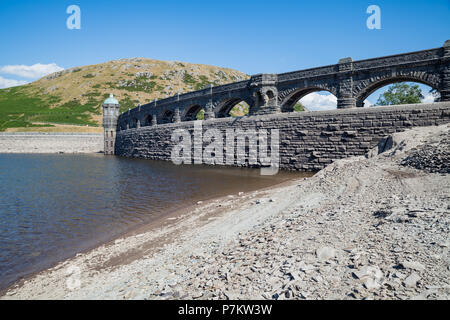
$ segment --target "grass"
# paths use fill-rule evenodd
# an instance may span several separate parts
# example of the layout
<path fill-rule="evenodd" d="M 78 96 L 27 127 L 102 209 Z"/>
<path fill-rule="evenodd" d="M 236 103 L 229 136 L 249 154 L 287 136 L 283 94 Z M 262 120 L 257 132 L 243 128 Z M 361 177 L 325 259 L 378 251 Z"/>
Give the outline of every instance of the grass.
<path fill-rule="evenodd" d="M 197 81 L 195 80 L 193 76 L 187 73 L 185 73 L 183 77 L 183 81 L 186 85 L 190 85 L 192 86 L 196 85 Z"/>
<path fill-rule="evenodd" d="M 103 127 L 82 126 L 70 125 L 61 125 L 57 124 L 57 125 L 46 124 L 42 127 L 34 126 L 36 127 L 25 127 L 9 128 L 5 131 L 10 132 L 70 132 L 75 133 L 73 132 L 80 133 L 103 133 Z"/>
<path fill-rule="evenodd" d="M 125 81 L 126 85 L 120 87 L 116 86 L 116 89 L 127 90 L 125 91 L 136 92 L 146 92 L 150 93 L 154 91 L 155 87 L 157 87 L 157 83 L 154 81 L 150 81 L 145 77 L 137 77 L 133 81 L 129 80 Z"/>
<path fill-rule="evenodd" d="M 301 112 L 305 111 L 304 106 L 300 103 L 296 103 L 293 108 L 294 111 L 297 112 Z"/>
<path fill-rule="evenodd" d="M 204 116 L 205 112 L 204 109 L 202 109 L 197 113 L 196 118 L 198 120 L 204 120 Z"/>
<path fill-rule="evenodd" d="M 137 100 L 132 100 L 130 96 L 127 94 L 126 93 L 125 98 L 121 99 L 120 104 L 120 112 L 124 112 L 129 110 L 127 109 L 132 109 L 140 102 Z"/>
<path fill-rule="evenodd" d="M 186 92 L 205 88 L 211 83 L 217 85 L 226 83 L 236 79 L 236 74 L 246 78 L 246 75 L 230 69 L 222 69 L 211 66 L 197 65 L 186 63 L 170 63 L 144 58 L 137 61 L 112 61 L 96 65 L 72 68 L 71 72 L 64 72 L 55 77 L 46 77 L 24 86 L 0 90 L 0 131 L 8 130 L 61 130 L 62 125 L 81 127 L 87 125 L 101 127 L 101 105 L 111 92 L 120 103 L 122 112 L 135 107 L 140 103 L 144 104 L 173 95 L 177 92 Z M 146 76 L 136 77 L 137 72 L 149 71 L 153 75 L 148 78 Z M 179 79 L 180 69 L 186 69 L 185 76 Z M 170 75 L 169 80 L 162 80 L 162 75 Z"/>
<path fill-rule="evenodd" d="M 191 75 L 187 73 L 186 72 L 183 78 L 183 82 L 187 85 L 193 86 L 194 90 L 199 90 L 203 89 L 211 84 L 215 86 L 215 85 L 219 85 L 215 82 L 213 82 L 208 79 L 209 78 L 204 75 L 202 75 L 198 76 L 199 80 L 197 80 Z"/>
<path fill-rule="evenodd" d="M 8 128 L 29 127 L 47 127 L 52 125 L 40 124 L 35 124 L 35 122 L 46 123 L 44 122 L 65 124 L 90 125 L 98 125 L 91 118 L 91 114 L 101 114 L 98 107 L 99 101 L 94 96 L 90 97 L 87 103 L 83 104 L 76 100 L 66 103 L 54 108 L 50 107 L 59 102 L 59 98 L 54 96 L 50 96 L 31 91 L 26 85 L 12 88 L 0 90 L 0 131 L 4 131 Z"/>

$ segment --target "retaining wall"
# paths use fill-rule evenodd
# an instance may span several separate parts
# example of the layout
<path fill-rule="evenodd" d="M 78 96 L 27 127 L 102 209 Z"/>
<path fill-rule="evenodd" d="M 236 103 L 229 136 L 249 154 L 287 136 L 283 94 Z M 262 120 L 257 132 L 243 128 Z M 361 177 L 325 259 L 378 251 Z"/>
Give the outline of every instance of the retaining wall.
<path fill-rule="evenodd" d="M 226 129 L 256 130 L 263 129 L 279 129 L 280 141 L 280 168 L 290 170 L 313 171 L 322 169 L 334 160 L 364 154 L 376 145 L 381 138 L 392 133 L 402 131 L 415 126 L 425 126 L 438 125 L 450 122 L 450 102 L 439 102 L 441 103 L 359 108 L 309 112 L 296 112 L 257 116 L 250 116 L 239 118 L 221 118 L 202 121 L 203 131 L 211 128 L 218 129 L 225 135 Z M 186 129 L 193 133 L 194 121 L 175 123 L 122 130 L 117 132 L 115 151 L 116 155 L 170 161 L 172 148 L 178 143 L 171 140 L 172 133 L 177 129 Z M 203 143 L 203 149 L 210 143 Z M 224 146 L 224 156 L 226 151 Z"/>

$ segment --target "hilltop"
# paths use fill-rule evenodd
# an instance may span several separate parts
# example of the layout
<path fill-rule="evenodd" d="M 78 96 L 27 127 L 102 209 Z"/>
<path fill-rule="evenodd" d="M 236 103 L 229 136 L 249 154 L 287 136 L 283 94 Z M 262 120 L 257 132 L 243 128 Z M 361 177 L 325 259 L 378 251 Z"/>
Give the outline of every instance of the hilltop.
<path fill-rule="evenodd" d="M 210 84 L 219 85 L 247 79 L 248 75 L 236 70 L 206 65 L 172 61 L 162 61 L 145 58 L 131 58 L 111 61 L 99 64 L 72 68 L 51 74 L 27 85 L 0 90 L 0 131 L 96 131 L 95 126 L 101 132 L 101 104 L 111 91 L 121 103 L 121 112 L 134 107 L 139 103 L 145 104 L 154 100 L 168 97 L 177 94 L 201 89 Z M 246 112 L 239 106 L 238 111 Z"/>

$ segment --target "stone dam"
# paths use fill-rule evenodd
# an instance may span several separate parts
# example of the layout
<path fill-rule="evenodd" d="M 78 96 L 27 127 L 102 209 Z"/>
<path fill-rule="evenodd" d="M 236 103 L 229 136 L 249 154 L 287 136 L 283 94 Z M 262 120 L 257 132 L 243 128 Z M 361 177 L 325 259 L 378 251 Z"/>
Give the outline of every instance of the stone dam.
<path fill-rule="evenodd" d="M 279 168 L 290 170 L 311 171 L 319 170 L 335 160 L 364 154 L 387 135 L 417 126 L 430 126 L 448 123 L 450 118 L 450 40 L 446 40 L 442 47 L 438 48 L 355 61 L 351 57 L 339 59 L 338 64 L 279 74 L 256 74 L 247 80 L 214 87 L 210 86 L 200 90 L 178 95 L 146 104 L 119 114 L 119 103 L 112 95 L 103 105 L 104 146 L 105 154 L 160 160 L 172 160 L 173 148 L 178 148 L 180 141 L 175 135 L 180 131 L 187 132 L 191 138 L 188 145 L 182 150 L 184 163 L 199 163 L 198 158 L 205 154 L 215 155 L 210 164 L 222 164 L 242 166 L 266 166 L 252 151 L 264 149 L 266 155 L 279 150 Z M 439 96 L 437 103 L 371 107 L 364 107 L 364 101 L 372 93 L 384 86 L 405 81 L 416 82 L 430 86 Z M 294 106 L 301 98 L 310 93 L 325 90 L 337 97 L 337 109 L 329 111 L 294 112 Z M 246 102 L 249 107 L 248 116 L 230 118 L 230 110 L 240 102 Z M 204 120 L 195 120 L 200 110 L 204 110 Z M 272 134 L 278 134 L 277 144 L 272 143 Z M 233 140 L 231 144 L 216 141 L 223 140 Z M 211 154 L 211 145 L 214 141 L 215 148 Z M 258 132 L 257 138 L 250 132 Z M 215 132 L 214 138 L 208 133 Z"/>
<path fill-rule="evenodd" d="M 226 130 L 266 130 L 279 129 L 279 142 L 280 168 L 289 170 L 310 171 L 320 170 L 335 160 L 364 154 L 370 149 L 376 146 L 380 139 L 392 133 L 402 131 L 415 126 L 430 126 L 444 124 L 450 122 L 450 102 L 438 102 L 440 103 L 391 106 L 386 106 L 325 111 L 305 112 L 297 112 L 251 116 L 238 118 L 218 118 L 201 121 L 203 133 L 209 129 L 218 129 L 225 138 Z M 172 136 L 173 132 L 178 129 L 186 129 L 192 134 L 194 130 L 194 121 L 188 121 L 161 125 L 127 129 L 117 132 L 115 144 L 115 153 L 121 156 L 171 161 L 171 151 L 179 141 L 173 141 Z M 249 162 L 238 164 L 236 162 L 232 165 L 248 166 Z M 202 151 L 210 144 L 203 141 Z M 195 153 L 192 149 L 192 162 Z M 227 152 L 225 144 L 223 154 Z"/>

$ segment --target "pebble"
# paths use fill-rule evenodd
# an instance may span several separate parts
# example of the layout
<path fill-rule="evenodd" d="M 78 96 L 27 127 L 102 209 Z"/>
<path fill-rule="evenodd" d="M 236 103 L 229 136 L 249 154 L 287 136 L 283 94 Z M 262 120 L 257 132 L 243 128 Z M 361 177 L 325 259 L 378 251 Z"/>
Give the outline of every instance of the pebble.
<path fill-rule="evenodd" d="M 425 266 L 422 264 L 416 261 L 403 261 L 405 262 L 401 262 L 401 264 L 404 268 L 408 269 L 412 269 L 418 271 L 423 271 L 425 270 Z"/>
<path fill-rule="evenodd" d="M 336 255 L 336 251 L 334 248 L 328 247 L 322 247 L 316 250 L 316 255 L 319 261 L 325 261 L 335 257 Z"/>
<path fill-rule="evenodd" d="M 404 286 L 407 287 L 416 287 L 417 283 L 421 278 L 418 274 L 414 273 L 411 273 L 403 282 Z"/>

